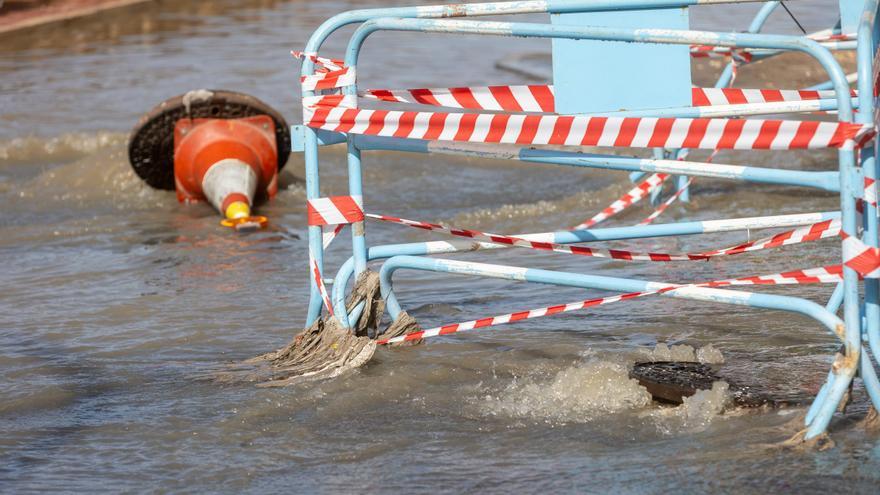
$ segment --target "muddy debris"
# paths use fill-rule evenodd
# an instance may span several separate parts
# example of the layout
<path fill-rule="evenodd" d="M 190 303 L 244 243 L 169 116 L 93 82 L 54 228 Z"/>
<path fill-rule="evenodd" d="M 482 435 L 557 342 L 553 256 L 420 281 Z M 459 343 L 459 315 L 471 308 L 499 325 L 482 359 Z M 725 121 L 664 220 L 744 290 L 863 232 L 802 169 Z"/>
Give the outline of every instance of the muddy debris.
<path fill-rule="evenodd" d="M 370 361 L 376 352 L 377 341 L 419 330 L 417 322 L 405 312 L 382 333 L 378 331 L 384 311 L 384 302 L 380 295 L 379 276 L 376 272 L 365 271 L 359 277 L 346 303 L 348 314 L 360 303 L 364 302 L 364 308 L 356 322 L 352 322 L 352 329 L 346 329 L 332 316 L 320 319 L 297 335 L 289 344 L 275 351 L 260 355 L 235 365 L 247 381 L 256 381 L 260 387 L 285 386 L 306 381 L 332 378 L 365 365 Z M 414 345 L 422 341 L 405 342 L 405 345 Z"/>

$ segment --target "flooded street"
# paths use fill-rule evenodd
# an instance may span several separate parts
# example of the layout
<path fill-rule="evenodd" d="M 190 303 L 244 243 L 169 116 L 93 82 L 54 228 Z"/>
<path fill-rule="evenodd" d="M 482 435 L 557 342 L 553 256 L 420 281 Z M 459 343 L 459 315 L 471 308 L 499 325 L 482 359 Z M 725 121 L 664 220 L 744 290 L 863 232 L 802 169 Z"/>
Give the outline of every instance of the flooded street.
<path fill-rule="evenodd" d="M 125 140 L 139 117 L 163 99 L 205 86 L 251 93 L 282 112 L 289 123 L 300 123 L 299 64 L 288 52 L 302 49 L 313 29 L 335 13 L 389 2 L 168 1 L 0 39 L 0 281 L 0 491 L 11 494 L 44 491 L 269 492 L 319 493 L 434 492 L 798 493 L 837 490 L 875 494 L 880 480 L 880 434 L 854 424 L 869 406 L 859 384 L 847 417 L 832 424 L 833 450 L 804 452 L 767 448 L 797 433 L 802 409 L 719 413 L 712 403 L 666 408 L 645 400 L 644 390 L 627 378 L 627 367 L 658 343 L 713 346 L 724 354 L 728 374 L 796 400 L 812 398 L 825 378 L 838 342 L 814 321 L 791 314 L 654 297 L 436 339 L 417 347 L 381 348 L 368 366 L 336 379 L 274 389 L 213 379 L 227 365 L 285 345 L 303 326 L 308 302 L 305 191 L 302 155 L 290 156 L 275 200 L 256 209 L 271 220 L 269 230 L 241 235 L 220 227 L 218 214 L 208 205 L 181 206 L 173 192 L 148 189 L 129 168 Z M 587 219 L 631 187 L 624 173 L 444 156 L 365 152 L 364 186 L 367 211 L 504 233 L 558 230 Z M 549 41 L 382 32 L 367 42 L 358 69 L 359 85 L 384 88 L 535 83 L 495 67 L 496 61 L 522 53 L 549 52 Z M 632 263 L 514 250 L 455 255 L 459 259 L 665 281 L 704 281 L 836 263 L 836 241 L 823 241 L 703 263 Z M 426 327 L 609 294 L 604 292 L 404 271 L 394 278 L 400 303 Z M 697 179 L 690 204 L 674 203 L 658 222 L 839 210 L 838 196 L 813 190 Z M 720 153 L 717 162 L 812 170 L 836 170 L 836 153 Z M 686 253 L 731 245 L 750 239 L 744 232 L 607 244 L 603 247 Z M 693 8 L 693 27 L 744 31 L 757 6 Z M 347 183 L 344 147 L 322 149 L 321 186 L 327 195 L 344 194 Z M 367 237 L 370 245 L 444 239 L 441 235 L 370 222 Z M 795 70 L 770 62 L 740 70 L 741 88 L 784 82 Z M 829 26 L 827 0 L 790 3 L 807 31 Z M 757 290 L 827 301 L 832 285 L 808 285 Z M 327 273 L 333 274 L 350 251 L 345 235 L 329 252 Z M 767 25 L 772 32 L 797 33 L 796 25 L 779 9 Z M 352 28 L 332 37 L 321 54 L 340 57 Z M 644 204 L 607 225 L 633 225 L 650 212 Z M 694 71 L 697 84 L 710 86 L 718 70 L 702 64 Z M 796 81 L 802 88 L 825 80 L 815 68 Z M 518 20 L 547 21 L 541 15 Z"/>

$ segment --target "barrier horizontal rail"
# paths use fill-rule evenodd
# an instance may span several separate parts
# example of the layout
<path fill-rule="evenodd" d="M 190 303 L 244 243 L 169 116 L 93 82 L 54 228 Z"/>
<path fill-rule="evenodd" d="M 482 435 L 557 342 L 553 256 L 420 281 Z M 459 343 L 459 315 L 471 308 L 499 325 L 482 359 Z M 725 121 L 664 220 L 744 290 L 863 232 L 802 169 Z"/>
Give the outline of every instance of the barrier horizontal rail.
<path fill-rule="evenodd" d="M 369 213 L 364 216 L 370 219 L 407 226 L 418 229 L 443 233 L 450 235 L 492 243 L 543 251 L 548 251 L 579 256 L 605 258 L 629 261 L 649 261 L 660 262 L 683 261 L 705 261 L 713 257 L 731 255 L 829 238 L 841 235 L 840 220 L 828 220 L 775 235 L 767 238 L 733 246 L 704 252 L 672 254 L 666 253 L 640 253 L 628 250 L 612 249 L 602 249 L 568 245 L 545 241 L 445 226 L 438 224 Z"/>
<path fill-rule="evenodd" d="M 824 283 L 836 283 L 842 281 L 842 269 L 840 265 L 786 272 L 760 276 L 756 276 L 689 284 L 674 284 L 655 290 L 622 294 L 600 298 L 596 298 L 511 313 L 416 331 L 403 335 L 377 341 L 377 345 L 385 345 L 451 334 L 464 331 L 512 323 L 519 321 L 565 313 L 589 308 L 663 293 L 686 288 L 716 288 L 730 286 L 755 285 L 780 285 Z"/>

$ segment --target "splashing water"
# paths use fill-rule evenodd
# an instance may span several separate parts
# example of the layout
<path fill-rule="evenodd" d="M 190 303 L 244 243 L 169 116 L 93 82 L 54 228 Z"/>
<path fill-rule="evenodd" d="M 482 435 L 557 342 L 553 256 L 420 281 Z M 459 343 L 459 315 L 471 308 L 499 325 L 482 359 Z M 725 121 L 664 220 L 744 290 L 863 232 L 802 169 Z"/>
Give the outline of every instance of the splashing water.
<path fill-rule="evenodd" d="M 649 351 L 645 350 L 642 351 L 643 359 L 650 361 L 666 361 L 697 362 L 705 364 L 722 364 L 725 362 L 722 353 L 711 344 L 696 349 L 687 345 L 669 345 L 661 342 L 656 345 L 654 349 Z"/>
<path fill-rule="evenodd" d="M 18 137 L 7 140 L 0 140 L 0 166 L 7 162 L 19 164 L 24 163 L 54 161 L 62 162 L 81 158 L 107 148 L 120 147 L 126 143 L 127 134 L 116 132 L 81 133 L 73 132 L 49 138 L 34 136 Z"/>
<path fill-rule="evenodd" d="M 552 379 L 528 378 L 521 382 L 514 381 L 496 396 L 487 395 L 484 399 L 484 408 L 492 415 L 534 419 L 550 423 L 588 422 L 611 413 L 646 407 L 651 403 L 651 395 L 635 380 L 629 378 L 627 367 L 621 364 L 605 361 L 597 361 L 573 366 L 558 372 Z"/>
<path fill-rule="evenodd" d="M 692 428 L 699 428 L 707 426 L 712 420 L 723 412 L 730 399 L 729 392 L 729 385 L 723 381 L 715 381 L 711 389 L 698 391 L 692 396 L 683 398 L 683 404 L 676 409 L 679 414 L 682 418 L 685 426 Z"/>
<path fill-rule="evenodd" d="M 700 348 L 696 352 L 696 360 L 701 363 L 706 364 L 724 364 L 725 360 L 721 352 L 710 344 L 709 344 Z"/>

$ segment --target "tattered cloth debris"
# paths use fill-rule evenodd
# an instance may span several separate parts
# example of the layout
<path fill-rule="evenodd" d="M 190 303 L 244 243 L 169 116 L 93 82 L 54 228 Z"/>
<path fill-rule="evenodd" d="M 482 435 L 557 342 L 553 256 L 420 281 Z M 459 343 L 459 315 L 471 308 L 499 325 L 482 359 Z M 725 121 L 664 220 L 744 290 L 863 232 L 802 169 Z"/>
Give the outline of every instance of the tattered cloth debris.
<path fill-rule="evenodd" d="M 366 271 L 359 276 L 346 304 L 346 308 L 349 313 L 361 302 L 366 303 L 360 317 L 351 329 L 345 329 L 333 316 L 315 321 L 311 326 L 295 336 L 292 342 L 280 349 L 244 361 L 241 365 L 254 368 L 248 379 L 260 382 L 259 386 L 285 386 L 305 380 L 331 378 L 368 363 L 376 351 L 377 341 L 420 330 L 417 322 L 405 312 L 381 334 L 376 335 L 385 306 L 380 294 L 378 273 Z M 421 340 L 408 342 L 402 345 L 417 345 Z"/>

